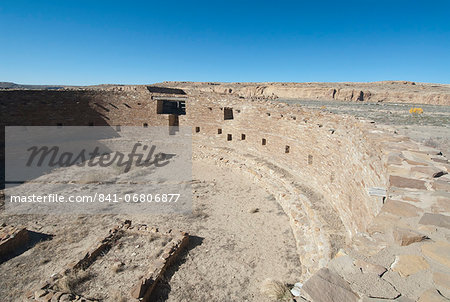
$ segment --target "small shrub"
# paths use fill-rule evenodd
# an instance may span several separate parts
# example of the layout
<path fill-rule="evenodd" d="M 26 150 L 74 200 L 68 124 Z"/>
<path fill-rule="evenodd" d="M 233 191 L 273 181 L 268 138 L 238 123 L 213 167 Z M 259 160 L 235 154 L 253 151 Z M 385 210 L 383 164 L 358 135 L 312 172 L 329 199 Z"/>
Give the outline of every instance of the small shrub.
<path fill-rule="evenodd" d="M 124 297 L 120 291 L 115 291 L 112 296 L 112 301 L 121 302 L 125 302 L 127 301 L 126 297 Z"/>
<path fill-rule="evenodd" d="M 80 271 L 70 272 L 70 273 L 60 279 L 56 284 L 57 289 L 63 292 L 68 293 L 74 293 L 79 286 L 83 283 L 91 279 L 93 276 L 87 272 L 82 270 Z"/>
<path fill-rule="evenodd" d="M 267 279 L 262 283 L 261 288 L 261 293 L 265 295 L 271 299 L 277 301 L 292 301 L 292 295 L 286 285 L 279 281 L 274 280 L 270 279 Z"/>
<path fill-rule="evenodd" d="M 419 115 L 423 113 L 423 109 L 419 107 L 415 108 L 417 107 L 412 107 L 409 111 L 410 114 L 415 115 Z"/>

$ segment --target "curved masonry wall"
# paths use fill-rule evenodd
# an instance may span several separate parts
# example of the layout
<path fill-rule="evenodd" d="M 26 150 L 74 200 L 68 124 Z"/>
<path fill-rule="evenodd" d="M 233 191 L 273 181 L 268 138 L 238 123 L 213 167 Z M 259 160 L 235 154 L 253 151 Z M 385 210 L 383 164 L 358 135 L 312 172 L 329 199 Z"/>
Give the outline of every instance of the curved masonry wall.
<path fill-rule="evenodd" d="M 305 111 L 299 107 L 273 103 L 245 100 L 231 96 L 191 94 L 186 102 L 186 114 L 179 117 L 179 124 L 200 128 L 198 133 L 194 132 L 194 154 L 199 157 L 219 158 L 227 157 L 229 161 L 268 186 L 290 219 L 305 273 L 316 270 L 325 265 L 334 254 L 359 231 L 363 231 L 382 206 L 381 197 L 370 197 L 367 191 L 368 187 L 385 187 L 386 183 L 379 147 L 367 140 L 366 132 L 370 126 L 351 117 L 342 117 L 326 113 Z M 8 108 L 10 114 L 6 121 L 7 125 L 14 125 L 16 120 L 28 125 L 144 125 L 157 126 L 168 125 L 168 115 L 157 114 L 156 98 L 168 95 L 149 92 L 144 86 L 105 89 L 103 90 L 29 91 L 9 91 L 1 93 L 2 105 Z M 224 120 L 224 108 L 231 108 L 234 119 Z M 171 95 L 181 97 L 185 95 Z"/>
<path fill-rule="evenodd" d="M 411 237 L 398 229 L 420 233 L 412 238 L 435 238 L 448 244 L 449 237 L 448 227 L 436 226 L 437 231 L 420 229 L 422 219 L 430 219 L 424 214 L 443 215 L 443 221 L 448 221 L 450 196 L 450 179 L 446 174 L 450 168 L 448 161 L 436 150 L 418 145 L 407 138 L 395 135 L 393 131 L 379 129 L 368 121 L 316 111 L 306 111 L 300 107 L 272 102 L 241 99 L 237 96 L 198 92 L 191 92 L 187 95 L 152 92 L 144 86 L 127 86 L 102 89 L 51 91 L 14 91 L 0 92 L 0 105 L 10 113 L 1 120 L 4 125 L 130 125 L 169 126 L 169 115 L 157 114 L 157 97 L 186 97 L 186 115 L 179 116 L 179 124 L 193 126 L 194 160 L 207 160 L 219 165 L 231 165 L 264 184 L 269 192 L 273 194 L 289 217 L 303 269 L 302 280 L 306 280 L 341 255 L 343 250 L 367 257 L 383 249 L 400 246 Z M 386 197 L 368 195 L 370 187 L 386 189 Z M 352 288 L 360 296 L 372 296 L 363 290 Z M 225 111 L 233 113 L 233 119 L 225 119 Z M 414 292 L 409 295 L 416 299 L 420 293 Z"/>

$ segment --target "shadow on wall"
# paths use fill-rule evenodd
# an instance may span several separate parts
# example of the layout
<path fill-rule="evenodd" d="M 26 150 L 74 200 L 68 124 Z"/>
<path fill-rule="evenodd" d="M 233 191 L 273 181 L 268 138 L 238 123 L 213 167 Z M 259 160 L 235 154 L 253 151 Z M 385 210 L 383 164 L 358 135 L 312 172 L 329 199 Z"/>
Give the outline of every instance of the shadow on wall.
<path fill-rule="evenodd" d="M 0 108 L 1 108 L 0 121 L 0 190 L 5 189 L 5 126 L 109 126 L 109 119 L 95 109 L 96 93 L 91 91 L 76 91 L 26 90 L 6 90 L 0 92 Z M 116 133 L 112 127 L 110 131 Z"/>
<path fill-rule="evenodd" d="M 154 86 L 147 86 L 148 91 L 151 93 L 171 94 L 182 95 L 186 95 L 185 91 L 181 89 L 175 88 L 160 87 Z"/>

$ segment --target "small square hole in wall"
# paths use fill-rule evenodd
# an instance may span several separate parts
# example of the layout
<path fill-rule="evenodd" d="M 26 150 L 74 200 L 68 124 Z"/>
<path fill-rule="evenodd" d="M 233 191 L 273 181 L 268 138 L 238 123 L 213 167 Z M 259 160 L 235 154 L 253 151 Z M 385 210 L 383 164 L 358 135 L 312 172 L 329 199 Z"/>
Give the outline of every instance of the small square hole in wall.
<path fill-rule="evenodd" d="M 245 134 L 241 134 L 241 140 L 245 140 L 246 139 L 246 135 Z"/>
<path fill-rule="evenodd" d="M 232 139 L 232 134 L 227 134 L 227 141 L 231 141 Z"/>
<path fill-rule="evenodd" d="M 228 107 L 225 107 L 224 110 L 224 120 L 232 120 L 233 118 L 233 109 Z"/>
<path fill-rule="evenodd" d="M 289 153 L 290 151 L 290 146 L 286 145 L 285 148 L 285 153 Z"/>
<path fill-rule="evenodd" d="M 219 128 L 217 132 L 218 134 L 222 134 L 222 129 Z"/>
<path fill-rule="evenodd" d="M 146 128 L 148 127 L 148 124 L 147 123 L 143 123 L 143 127 Z"/>
<path fill-rule="evenodd" d="M 262 141 L 262 145 L 266 145 L 267 142 L 265 138 L 263 138 Z"/>
<path fill-rule="evenodd" d="M 195 127 L 195 132 L 198 133 L 200 132 L 200 127 Z"/>
<path fill-rule="evenodd" d="M 313 156 L 312 155 L 308 155 L 308 163 L 310 166 L 313 162 Z"/>

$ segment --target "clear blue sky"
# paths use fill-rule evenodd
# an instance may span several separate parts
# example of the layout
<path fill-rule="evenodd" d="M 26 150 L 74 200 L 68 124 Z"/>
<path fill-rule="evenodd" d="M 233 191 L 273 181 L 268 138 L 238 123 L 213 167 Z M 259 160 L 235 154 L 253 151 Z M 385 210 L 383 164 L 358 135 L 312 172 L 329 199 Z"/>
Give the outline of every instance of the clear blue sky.
<path fill-rule="evenodd" d="M 0 4 L 0 81 L 34 84 L 73 84 L 77 85 L 107 83 L 143 84 L 169 80 L 200 81 L 281 81 L 285 82 L 409 80 L 423 82 L 450 83 L 450 1 L 373 1 L 369 0 L 349 1 L 167 1 L 40 1 L 2 0 Z"/>

